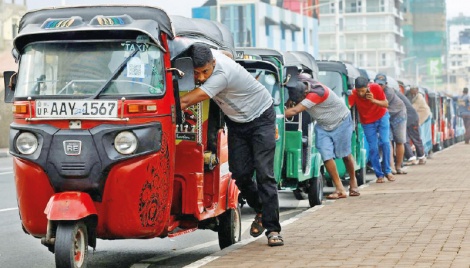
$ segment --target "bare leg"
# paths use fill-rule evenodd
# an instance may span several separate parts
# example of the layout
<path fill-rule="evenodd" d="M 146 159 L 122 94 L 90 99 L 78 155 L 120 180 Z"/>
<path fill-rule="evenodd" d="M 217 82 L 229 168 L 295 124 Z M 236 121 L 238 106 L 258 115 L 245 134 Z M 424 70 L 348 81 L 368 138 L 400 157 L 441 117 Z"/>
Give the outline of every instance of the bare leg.
<path fill-rule="evenodd" d="M 336 193 L 344 195 L 346 194 L 346 192 L 339 177 L 339 176 L 336 165 L 334 159 L 330 159 L 326 161 L 325 160 L 324 164 L 328 173 L 329 173 L 332 178 L 334 184 L 336 189 Z"/>
<path fill-rule="evenodd" d="M 358 187 L 356 178 L 355 173 L 354 162 L 351 154 L 350 154 L 347 156 L 342 158 L 345 165 L 348 173 L 350 177 L 350 188 L 355 189 Z"/>
<path fill-rule="evenodd" d="M 397 171 L 401 169 L 403 161 L 404 153 L 404 144 L 402 143 L 396 143 L 396 159 L 395 168 Z"/>
<path fill-rule="evenodd" d="M 395 149 L 394 144 L 391 140 L 390 145 L 390 166 L 392 169 L 392 173 L 396 173 L 396 169 L 394 168 L 395 166 L 395 161 L 394 157 Z"/>

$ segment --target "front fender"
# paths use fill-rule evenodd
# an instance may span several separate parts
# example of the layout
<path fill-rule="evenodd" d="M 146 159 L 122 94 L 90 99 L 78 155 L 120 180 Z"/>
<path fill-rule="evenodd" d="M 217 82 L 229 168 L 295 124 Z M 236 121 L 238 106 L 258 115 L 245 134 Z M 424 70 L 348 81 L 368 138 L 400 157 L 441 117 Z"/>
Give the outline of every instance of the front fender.
<path fill-rule="evenodd" d="M 235 180 L 231 179 L 230 178 L 227 191 L 227 200 L 226 205 L 227 203 L 226 209 L 234 209 L 238 207 L 238 202 L 239 190 L 235 183 Z"/>
<path fill-rule="evenodd" d="M 90 215 L 97 215 L 97 211 L 91 198 L 87 193 L 79 192 L 62 192 L 53 195 L 49 200 L 49 201 L 44 212 L 47 216 L 47 220 L 78 220 L 86 217 Z"/>

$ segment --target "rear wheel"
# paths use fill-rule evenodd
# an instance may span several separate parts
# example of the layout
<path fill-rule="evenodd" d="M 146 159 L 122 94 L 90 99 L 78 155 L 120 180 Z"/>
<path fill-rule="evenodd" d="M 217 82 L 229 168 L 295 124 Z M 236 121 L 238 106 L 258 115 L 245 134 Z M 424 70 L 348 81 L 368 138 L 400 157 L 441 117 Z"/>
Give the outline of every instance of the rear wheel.
<path fill-rule="evenodd" d="M 240 210 L 238 207 L 235 209 L 229 209 L 223 213 L 218 217 L 219 221 L 218 235 L 219 243 L 220 248 L 223 249 L 236 243 L 241 241 L 241 215 Z"/>
<path fill-rule="evenodd" d="M 366 183 L 366 167 L 363 167 L 356 171 L 356 178 L 358 186 L 360 186 Z"/>
<path fill-rule="evenodd" d="M 81 268 L 87 266 L 86 261 L 88 250 L 88 245 L 87 226 L 82 222 L 60 222 L 56 232 L 56 237 L 54 251 L 55 249 L 55 259 L 57 268 L 66 267 Z"/>
<path fill-rule="evenodd" d="M 323 196 L 323 177 L 320 173 L 320 175 L 321 176 L 310 179 L 310 184 L 308 188 L 308 195 L 309 203 L 310 207 L 313 207 L 317 205 L 321 205 L 322 204 Z"/>

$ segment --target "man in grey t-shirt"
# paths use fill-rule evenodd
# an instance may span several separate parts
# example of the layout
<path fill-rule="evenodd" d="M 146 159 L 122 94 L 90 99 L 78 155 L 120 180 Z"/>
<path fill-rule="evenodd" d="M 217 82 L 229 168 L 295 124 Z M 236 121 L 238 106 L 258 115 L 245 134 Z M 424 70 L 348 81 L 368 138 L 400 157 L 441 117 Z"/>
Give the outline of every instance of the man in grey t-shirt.
<path fill-rule="evenodd" d="M 277 186 L 274 176 L 275 131 L 275 122 L 276 116 L 273 106 L 273 101 L 269 91 L 241 66 L 221 52 L 214 51 L 205 45 L 196 43 L 192 46 L 190 51 L 193 60 L 195 79 L 200 86 L 182 97 L 180 101 L 182 110 L 203 100 L 211 98 L 216 102 L 224 113 L 228 130 L 228 142 L 229 168 L 242 195 L 257 214 L 251 226 L 250 234 L 256 237 L 262 234 L 265 228 L 269 246 L 283 246 L 283 239 L 280 235 L 281 227 L 279 221 L 279 206 Z M 252 178 L 256 170 L 256 184 Z"/>

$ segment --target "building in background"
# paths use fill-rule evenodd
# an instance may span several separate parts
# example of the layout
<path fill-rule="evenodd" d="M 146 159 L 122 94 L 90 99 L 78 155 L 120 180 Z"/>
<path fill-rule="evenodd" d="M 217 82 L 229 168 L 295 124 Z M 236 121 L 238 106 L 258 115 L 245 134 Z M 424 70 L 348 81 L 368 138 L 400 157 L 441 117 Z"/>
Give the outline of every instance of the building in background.
<path fill-rule="evenodd" d="M 409 77 L 417 77 L 419 84 L 426 85 L 440 89 L 445 89 L 447 80 L 446 66 L 448 62 L 446 58 L 448 49 L 446 19 L 446 4 L 445 0 L 406 0 L 404 7 L 405 20 L 403 26 L 405 38 L 405 50 L 408 60 L 403 62 L 406 72 Z"/>
<path fill-rule="evenodd" d="M 300 10 L 296 12 L 289 10 L 283 8 L 285 3 L 292 7 L 287 1 L 252 0 L 209 0 L 203 6 L 191 9 L 193 18 L 201 18 L 213 20 L 219 20 L 230 29 L 234 37 L 235 46 L 240 47 L 249 47 L 270 48 L 285 51 L 295 50 L 300 51 L 308 51 L 316 58 L 318 58 L 318 18 L 313 17 L 314 11 L 306 12 L 304 16 L 300 14 Z M 217 14 L 219 10 L 221 14 Z"/>
<path fill-rule="evenodd" d="M 449 84 L 448 87 L 453 94 L 460 94 L 463 87 L 468 87 L 470 84 L 470 17 L 465 17 L 464 15 L 448 20 L 448 45 L 449 49 L 448 54 L 448 76 L 446 77 Z"/>
<path fill-rule="evenodd" d="M 320 58 L 328 60 L 339 60 L 351 62 L 359 67 L 385 73 L 398 78 L 402 73 L 402 69 L 401 62 L 404 57 L 404 48 L 402 44 L 404 35 L 401 26 L 403 19 L 401 8 L 404 0 L 319 0 L 321 22 L 319 28 L 320 50 Z"/>

